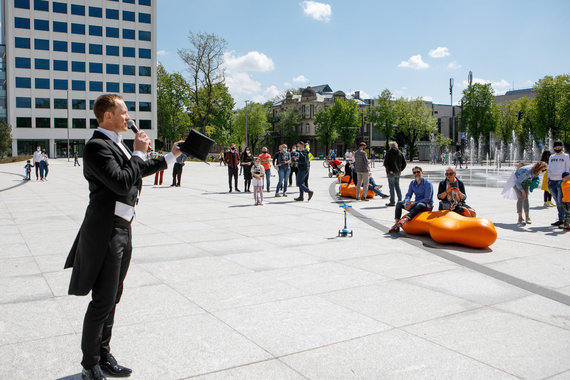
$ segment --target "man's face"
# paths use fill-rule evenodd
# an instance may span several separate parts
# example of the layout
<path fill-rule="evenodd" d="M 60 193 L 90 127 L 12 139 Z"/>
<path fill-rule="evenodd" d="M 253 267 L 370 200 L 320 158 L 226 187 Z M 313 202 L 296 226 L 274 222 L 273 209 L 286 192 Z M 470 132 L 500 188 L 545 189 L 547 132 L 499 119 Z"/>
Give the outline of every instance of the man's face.
<path fill-rule="evenodd" d="M 262 153 L 267 153 L 267 148 L 263 148 L 262 151 Z"/>
<path fill-rule="evenodd" d="M 445 176 L 446 174 L 446 178 L 451 182 L 455 182 L 456 172 L 452 170 L 447 170 Z"/>
<path fill-rule="evenodd" d="M 416 180 L 417 180 L 421 179 L 422 175 L 422 171 L 418 168 L 414 168 L 413 171 L 413 175 Z"/>
<path fill-rule="evenodd" d="M 122 99 L 117 99 L 115 102 L 115 108 L 113 112 L 109 111 L 105 113 L 106 128 L 117 133 L 124 132 L 128 130 L 127 123 L 130 118 L 127 107 Z"/>
<path fill-rule="evenodd" d="M 563 148 L 562 146 L 556 146 L 558 147 L 554 147 L 554 150 L 557 154 L 562 152 Z"/>
<path fill-rule="evenodd" d="M 38 153 L 39 152 L 41 148 L 38 146 L 37 149 Z"/>

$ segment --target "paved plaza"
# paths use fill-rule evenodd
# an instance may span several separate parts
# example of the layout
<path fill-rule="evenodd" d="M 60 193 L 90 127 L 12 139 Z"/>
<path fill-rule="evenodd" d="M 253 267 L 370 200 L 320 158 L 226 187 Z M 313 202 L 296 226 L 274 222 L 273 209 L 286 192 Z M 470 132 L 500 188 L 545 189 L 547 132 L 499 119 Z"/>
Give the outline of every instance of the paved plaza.
<path fill-rule="evenodd" d="M 400 234 L 397 238 L 386 232 L 393 223 L 394 210 L 378 197 L 369 202 L 353 202 L 348 224 L 355 237 L 337 238 L 337 232 L 343 225 L 343 212 L 335 196 L 336 191 L 321 162 L 313 160 L 309 186 L 316 192 L 311 202 L 294 202 L 298 188 L 290 188 L 288 198 L 277 198 L 266 192 L 264 205 L 255 207 L 252 194 L 227 192 L 227 169 L 217 164 L 190 163 L 185 166 L 180 188 L 170 187 L 171 171 L 165 172 L 164 186 L 153 187 L 153 177 L 146 177 L 133 228 L 133 257 L 123 297 L 117 309 L 112 350 L 121 364 L 133 368 L 132 379 L 512 379 L 570 379 L 570 234 L 549 226 L 556 218 L 556 209 L 542 207 L 542 191 L 536 190 L 530 195 L 532 225 L 516 227 L 515 202 L 503 200 L 497 187 L 467 186 L 468 203 L 483 217 L 494 221 L 499 238 L 488 250 L 436 243 L 428 237 Z M 88 200 L 88 188 L 81 169 L 65 159 L 50 160 L 49 182 L 23 181 L 24 163 L 0 164 L 0 379 L 80 379 L 80 339 L 82 320 L 89 298 L 66 295 L 71 271 L 62 267 L 82 221 Z M 387 178 L 381 164 L 376 164 L 372 175 L 387 190 Z M 422 164 L 425 171 L 444 170 L 443 166 Z M 406 192 L 410 179 L 402 179 L 402 190 Z M 459 170 L 459 178 L 470 174 Z"/>

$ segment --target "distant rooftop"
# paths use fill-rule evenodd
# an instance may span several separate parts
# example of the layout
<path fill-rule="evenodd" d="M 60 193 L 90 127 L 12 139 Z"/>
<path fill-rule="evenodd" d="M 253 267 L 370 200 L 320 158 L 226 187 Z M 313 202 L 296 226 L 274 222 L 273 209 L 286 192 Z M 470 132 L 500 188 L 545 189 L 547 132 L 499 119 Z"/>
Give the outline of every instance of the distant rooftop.
<path fill-rule="evenodd" d="M 529 94 L 533 93 L 533 92 L 532 88 L 526 88 L 528 89 L 524 89 L 512 90 L 508 91 L 503 95 L 518 95 Z"/>

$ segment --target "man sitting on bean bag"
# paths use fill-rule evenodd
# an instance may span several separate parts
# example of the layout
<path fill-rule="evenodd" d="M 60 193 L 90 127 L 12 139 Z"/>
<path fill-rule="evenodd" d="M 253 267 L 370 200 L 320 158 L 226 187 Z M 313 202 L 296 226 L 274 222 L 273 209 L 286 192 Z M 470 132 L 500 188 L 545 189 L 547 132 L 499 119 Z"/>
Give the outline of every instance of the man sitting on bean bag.
<path fill-rule="evenodd" d="M 423 172 L 421 168 L 416 166 L 412 170 L 415 179 L 410 183 L 408 191 L 403 201 L 399 201 L 396 205 L 395 214 L 395 223 L 388 232 L 398 232 L 404 223 L 413 219 L 418 214 L 423 211 L 431 211 L 433 207 L 433 186 L 430 181 L 422 177 Z M 402 208 L 410 212 L 402 218 L 401 216 L 402 212 Z M 411 202 L 412 195 L 415 195 L 415 202 Z"/>
<path fill-rule="evenodd" d="M 450 210 L 464 216 L 474 216 L 475 212 L 469 206 L 465 204 L 466 195 L 464 183 L 460 180 L 456 178 L 456 172 L 452 167 L 448 167 L 445 174 L 446 178 L 439 183 L 437 197 L 440 201 L 439 210 Z"/>

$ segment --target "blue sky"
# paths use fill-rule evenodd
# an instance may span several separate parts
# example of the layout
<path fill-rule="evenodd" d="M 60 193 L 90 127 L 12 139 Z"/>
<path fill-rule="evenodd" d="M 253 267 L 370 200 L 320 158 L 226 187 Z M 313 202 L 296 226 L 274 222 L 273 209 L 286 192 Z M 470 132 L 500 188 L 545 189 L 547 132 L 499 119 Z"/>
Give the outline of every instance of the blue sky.
<path fill-rule="evenodd" d="M 156 0 L 157 4 L 158 59 L 169 72 L 179 72 L 186 76 L 184 64 L 178 56 L 177 49 L 190 47 L 187 37 L 190 31 L 214 33 L 227 41 L 227 64 L 226 81 L 239 109 L 244 106 L 244 100 L 264 101 L 282 93 L 284 89 L 328 84 L 335 90 L 342 90 L 348 93 L 358 90 L 364 95 L 375 97 L 386 87 L 397 97 L 423 97 L 436 103 L 450 104 L 449 78 L 454 78 L 454 104 L 460 97 L 470 69 L 476 82 L 490 82 L 498 95 L 510 89 L 527 88 L 543 76 L 570 73 L 570 1 L 562 0 L 455 0 L 405 1 L 357 0 L 307 1 L 289 0 Z"/>

